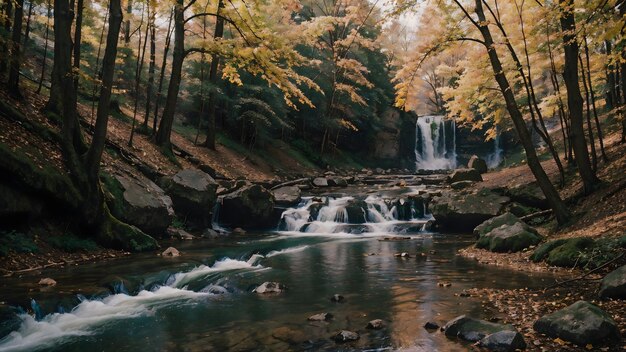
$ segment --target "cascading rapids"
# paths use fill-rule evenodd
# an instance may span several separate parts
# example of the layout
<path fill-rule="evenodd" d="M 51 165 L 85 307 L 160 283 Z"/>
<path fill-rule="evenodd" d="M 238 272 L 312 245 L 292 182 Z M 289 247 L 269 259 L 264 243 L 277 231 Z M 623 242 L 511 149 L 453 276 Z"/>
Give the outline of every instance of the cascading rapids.
<path fill-rule="evenodd" d="M 456 128 L 454 120 L 449 120 L 447 128 L 444 116 L 420 116 L 416 122 L 415 149 L 416 165 L 416 169 L 434 170 L 441 169 L 451 169 L 455 168 L 457 164 L 456 145 Z"/>
<path fill-rule="evenodd" d="M 301 203 L 296 207 L 285 210 L 282 215 L 279 231 L 294 234 L 320 234 L 324 235 L 341 234 L 366 234 L 377 235 L 391 233 L 397 233 L 420 232 L 425 230 L 427 225 L 432 218 L 427 209 L 427 199 L 419 196 L 410 195 L 399 198 L 389 198 L 378 196 L 370 195 L 363 199 L 348 196 L 342 197 L 304 197 Z"/>

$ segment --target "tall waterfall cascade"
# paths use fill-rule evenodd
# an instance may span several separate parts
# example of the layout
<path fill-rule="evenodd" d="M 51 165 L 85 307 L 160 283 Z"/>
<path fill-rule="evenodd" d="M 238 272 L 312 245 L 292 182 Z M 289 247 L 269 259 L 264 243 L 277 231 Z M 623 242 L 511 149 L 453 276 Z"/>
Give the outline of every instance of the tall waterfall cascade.
<path fill-rule="evenodd" d="M 498 133 L 495 138 L 494 141 L 494 151 L 486 157 L 486 161 L 488 168 L 495 168 L 499 166 L 503 160 L 503 150 L 500 144 L 500 134 Z"/>
<path fill-rule="evenodd" d="M 457 165 L 456 142 L 456 128 L 454 119 L 446 120 L 444 116 L 436 115 L 431 116 L 421 116 L 416 120 L 415 145 L 416 169 L 425 169 L 429 170 L 444 169 L 454 169 Z"/>

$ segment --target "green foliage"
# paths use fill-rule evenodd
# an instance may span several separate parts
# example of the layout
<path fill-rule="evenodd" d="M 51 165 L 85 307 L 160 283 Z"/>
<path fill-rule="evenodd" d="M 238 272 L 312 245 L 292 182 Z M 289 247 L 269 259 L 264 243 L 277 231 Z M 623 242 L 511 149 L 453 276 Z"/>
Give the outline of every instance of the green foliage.
<path fill-rule="evenodd" d="M 14 231 L 0 231 L 0 257 L 8 256 L 10 252 L 23 253 L 38 253 L 39 249 L 32 238 L 25 234 Z"/>
<path fill-rule="evenodd" d="M 45 239 L 45 241 L 53 247 L 68 253 L 85 252 L 89 252 L 98 250 L 99 246 L 92 240 L 78 237 L 72 234 L 64 234 L 59 236 L 52 236 Z"/>

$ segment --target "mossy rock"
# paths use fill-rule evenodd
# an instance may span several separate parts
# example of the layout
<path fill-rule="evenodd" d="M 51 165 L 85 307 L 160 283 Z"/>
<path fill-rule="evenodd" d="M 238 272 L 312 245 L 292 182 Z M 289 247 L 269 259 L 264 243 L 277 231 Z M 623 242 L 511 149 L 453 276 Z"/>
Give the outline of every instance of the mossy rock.
<path fill-rule="evenodd" d="M 580 238 L 574 238 L 568 240 L 559 246 L 550 251 L 547 257 L 546 262 L 550 265 L 562 267 L 567 267 L 582 266 L 586 265 L 589 261 L 588 251 L 585 250 L 594 245 L 594 240 L 587 237 Z"/>
<path fill-rule="evenodd" d="M 505 224 L 480 237 L 476 244 L 476 247 L 486 249 L 493 252 L 518 252 L 531 246 L 538 244 L 543 238 L 533 229 L 521 222 L 517 222 L 516 224 L 510 225 Z"/>
<path fill-rule="evenodd" d="M 159 248 L 157 241 L 134 226 L 126 224 L 112 217 L 105 206 L 107 218 L 101 228 L 98 237 L 99 242 L 108 247 L 121 249 L 134 252 L 140 252 L 152 250 Z"/>
<path fill-rule="evenodd" d="M 521 221 L 515 215 L 510 213 L 511 212 L 507 212 L 503 214 L 490 219 L 485 221 L 476 227 L 475 227 L 473 232 L 475 236 L 480 237 L 485 235 L 495 229 L 503 225 L 513 225 Z"/>
<path fill-rule="evenodd" d="M 515 331 L 515 328 L 511 325 L 499 324 L 473 318 L 462 315 L 448 322 L 444 327 L 445 335 L 450 338 L 455 337 L 468 341 L 475 342 L 484 338 L 485 336 L 502 331 Z"/>
<path fill-rule="evenodd" d="M 544 260 L 551 251 L 556 248 L 564 244 L 568 240 L 564 239 L 559 239 L 557 240 L 551 241 L 543 244 L 536 249 L 530 257 L 533 262 L 538 262 Z"/>

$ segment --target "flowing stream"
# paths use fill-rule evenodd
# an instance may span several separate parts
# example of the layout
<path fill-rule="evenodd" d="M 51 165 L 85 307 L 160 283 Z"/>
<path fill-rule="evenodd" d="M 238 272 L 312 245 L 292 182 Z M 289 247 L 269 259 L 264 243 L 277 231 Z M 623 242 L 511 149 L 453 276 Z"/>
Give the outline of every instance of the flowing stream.
<path fill-rule="evenodd" d="M 184 255 L 176 258 L 165 258 L 149 253 L 103 262 L 47 270 L 42 273 L 5 278 L 0 283 L 1 301 L 24 307 L 20 328 L 0 340 L 0 351 L 189 351 L 382 350 L 442 351 L 465 350 L 468 346 L 445 338 L 442 332 L 427 332 L 422 325 L 428 321 L 443 323 L 463 313 L 485 319 L 499 314 L 483 309 L 479 298 L 457 296 L 465 289 L 477 287 L 514 288 L 544 286 L 554 278 L 546 274 L 529 275 L 488 266 L 455 255 L 456 251 L 471 244 L 474 239 L 467 235 L 440 234 L 428 231 L 427 189 L 415 187 L 387 193 L 378 191 L 357 195 L 332 195 L 304 198 L 298 206 L 285 210 L 277 231 L 173 243 Z M 265 281 L 279 282 L 287 286 L 287 291 L 276 295 L 260 295 L 251 291 Z M 361 335 L 357 342 L 339 346 L 329 338 L 340 329 L 356 331 Z M 333 313 L 334 319 L 328 322 L 309 322 L 307 317 L 322 312 Z M 367 330 L 366 325 L 371 319 L 383 319 L 388 324 L 383 330 Z M 53 277 L 59 284 L 50 288 L 39 288 L 36 283 L 40 277 Z M 329 299 L 335 294 L 344 295 L 345 302 L 335 303 Z M 395 257 L 400 252 L 410 253 L 410 258 Z M 450 287 L 437 286 L 440 281 L 452 282 Z M 401 236 L 402 240 L 388 240 L 393 236 Z"/>

